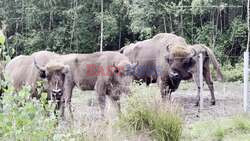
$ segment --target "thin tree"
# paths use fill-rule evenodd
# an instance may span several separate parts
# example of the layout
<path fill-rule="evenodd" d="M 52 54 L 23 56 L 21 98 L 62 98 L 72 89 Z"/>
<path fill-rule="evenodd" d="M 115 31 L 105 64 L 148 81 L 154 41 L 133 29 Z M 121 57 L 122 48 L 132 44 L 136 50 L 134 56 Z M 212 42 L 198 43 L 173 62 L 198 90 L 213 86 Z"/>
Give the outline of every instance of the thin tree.
<path fill-rule="evenodd" d="M 103 16 L 103 0 L 101 0 L 101 39 L 100 48 L 100 52 L 104 51 L 103 50 L 103 19 L 104 21 Z"/>
<path fill-rule="evenodd" d="M 249 47 L 250 37 L 250 28 L 249 24 L 250 16 L 250 10 L 249 12 L 250 8 L 249 10 L 250 2 L 250 0 L 248 0 L 247 9 L 247 21 L 248 31 L 248 35 L 247 48 L 247 53 L 249 51 Z"/>

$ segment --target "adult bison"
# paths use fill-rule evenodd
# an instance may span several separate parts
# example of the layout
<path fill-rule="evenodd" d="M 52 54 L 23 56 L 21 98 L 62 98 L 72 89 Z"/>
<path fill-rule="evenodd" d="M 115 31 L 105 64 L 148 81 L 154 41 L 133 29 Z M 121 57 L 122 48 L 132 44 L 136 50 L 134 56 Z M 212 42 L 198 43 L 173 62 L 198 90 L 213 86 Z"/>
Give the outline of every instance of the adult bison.
<path fill-rule="evenodd" d="M 187 80 L 191 78 L 193 73 L 191 68 L 194 66 L 195 62 L 194 58 L 197 52 L 193 49 L 188 47 L 187 42 L 186 44 L 185 39 L 174 34 L 168 33 L 160 33 L 155 36 L 151 39 L 139 42 L 125 47 L 120 50 L 120 53 L 124 53 L 129 58 L 132 63 L 137 63 L 138 65 L 133 73 L 134 79 L 139 80 L 143 80 L 148 85 L 157 81 L 157 79 L 160 83 L 161 91 L 162 98 L 164 99 L 168 93 L 171 97 L 171 92 L 175 91 L 178 87 L 181 80 Z"/>
<path fill-rule="evenodd" d="M 197 45 L 190 45 L 189 47 L 195 50 L 199 54 L 201 53 L 203 57 L 202 59 L 203 61 L 203 76 L 206 83 L 207 84 L 210 91 L 211 97 L 211 104 L 214 105 L 215 105 L 216 102 L 214 94 L 214 90 L 213 81 L 212 82 L 210 67 L 209 68 L 210 63 L 212 63 L 215 69 L 217 74 L 217 77 L 219 80 L 223 80 L 223 76 L 220 69 L 220 66 L 212 50 L 205 46 L 206 45 L 199 44 L 195 44 Z M 194 67 L 194 79 L 196 83 L 198 90 L 197 96 L 197 100 L 196 105 L 200 104 L 199 103 L 200 97 L 200 91 L 199 74 L 199 59 L 197 56 L 195 60 L 197 62 L 195 66 Z"/>
<path fill-rule="evenodd" d="M 72 54 L 64 55 L 60 56 L 59 60 L 65 64 L 70 66 L 71 72 L 66 76 L 64 93 L 66 105 L 71 106 L 70 101 L 71 103 L 72 91 L 75 86 L 83 90 L 96 90 L 98 97 L 98 101 L 100 105 L 101 109 L 102 115 L 104 114 L 106 96 L 109 96 L 114 103 L 118 105 L 118 109 L 120 109 L 120 105 L 119 101 L 121 93 L 126 93 L 129 91 L 128 87 L 129 77 L 126 77 L 129 72 L 130 74 L 130 69 L 132 65 L 127 57 L 121 54 L 116 52 L 107 51 L 105 52 L 100 52 L 89 54 Z M 71 110 L 71 107 L 68 108 Z"/>
<path fill-rule="evenodd" d="M 31 86 L 31 97 L 34 97 L 39 98 L 40 96 L 37 92 L 37 81 L 44 79 L 46 80 L 45 86 L 44 86 L 46 91 L 48 92 L 48 98 L 57 102 L 57 108 L 59 107 L 60 101 L 63 94 L 64 86 L 64 80 L 66 75 L 69 71 L 69 67 L 68 66 L 58 62 L 52 60 L 60 55 L 51 52 L 45 51 L 41 51 L 35 53 L 30 56 L 26 56 L 22 55 L 18 56 L 13 59 L 6 65 L 5 70 L 6 78 L 10 80 L 16 90 L 19 91 L 23 86 L 27 85 Z"/>

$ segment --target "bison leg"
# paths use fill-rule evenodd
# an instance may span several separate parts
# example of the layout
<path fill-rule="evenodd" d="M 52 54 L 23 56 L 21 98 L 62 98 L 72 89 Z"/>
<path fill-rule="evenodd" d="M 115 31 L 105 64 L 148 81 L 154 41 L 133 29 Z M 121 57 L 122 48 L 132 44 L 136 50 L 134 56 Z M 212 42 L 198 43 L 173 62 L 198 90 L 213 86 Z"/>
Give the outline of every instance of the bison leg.
<path fill-rule="evenodd" d="M 201 90 L 199 89 L 201 89 L 199 80 L 200 80 L 198 73 L 194 73 L 193 76 L 193 78 L 196 84 L 197 88 L 197 94 L 196 98 L 197 100 L 195 106 L 199 106 L 200 98 L 200 94 Z"/>
<path fill-rule="evenodd" d="M 149 86 L 151 82 L 151 78 L 150 77 L 146 77 L 145 79 L 146 83 L 146 86 Z"/>
<path fill-rule="evenodd" d="M 102 117 L 104 117 L 104 112 L 106 105 L 106 100 L 107 88 L 106 88 L 104 83 L 102 79 L 98 80 L 97 81 L 95 87 L 95 89 L 97 93 L 98 97 L 98 101 L 100 108 Z"/>
<path fill-rule="evenodd" d="M 169 86 L 165 83 L 167 82 L 160 81 L 160 86 L 161 94 L 163 102 L 167 102 L 166 101 L 167 94 L 169 97 L 170 100 L 171 98 L 171 93 L 169 89 Z"/>
<path fill-rule="evenodd" d="M 112 102 L 116 107 L 118 113 L 121 113 L 120 98 L 119 96 L 111 96 L 111 100 Z"/>
<path fill-rule="evenodd" d="M 211 104 L 213 105 L 217 104 L 216 103 L 214 92 L 214 88 L 213 83 L 211 76 L 210 69 L 209 70 L 209 65 L 206 66 L 204 65 L 205 66 L 203 74 L 205 81 L 207 84 L 211 94 Z"/>
<path fill-rule="evenodd" d="M 64 93 L 62 97 L 61 98 L 60 102 L 61 102 L 60 106 L 60 110 L 62 118 L 64 118 L 65 114 L 64 116 L 65 107 L 68 108 L 71 120 L 73 120 L 73 115 L 71 102 L 73 87 L 74 89 L 74 84 L 72 80 L 67 76 L 65 80 L 64 87 Z"/>
<path fill-rule="evenodd" d="M 101 116 L 104 117 L 104 113 L 106 104 L 106 95 L 98 95 L 98 100 L 101 111 Z"/>

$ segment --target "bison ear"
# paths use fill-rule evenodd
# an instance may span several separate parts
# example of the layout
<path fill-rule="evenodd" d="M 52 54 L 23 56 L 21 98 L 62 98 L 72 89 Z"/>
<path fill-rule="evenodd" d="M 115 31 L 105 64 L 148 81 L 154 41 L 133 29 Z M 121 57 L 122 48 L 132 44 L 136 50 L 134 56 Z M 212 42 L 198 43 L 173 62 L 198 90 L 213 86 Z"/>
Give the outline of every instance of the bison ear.
<path fill-rule="evenodd" d="M 39 76 L 43 79 L 45 79 L 47 77 L 46 72 L 45 70 L 39 70 Z"/>
<path fill-rule="evenodd" d="M 44 69 L 44 68 L 39 66 L 36 61 L 36 59 L 34 59 L 34 64 L 36 68 L 37 68 L 39 72 L 39 76 L 43 79 L 45 79 L 47 77 L 46 73 L 46 69 Z"/>
<path fill-rule="evenodd" d="M 170 44 L 166 45 L 166 51 L 169 52 L 169 45 Z"/>

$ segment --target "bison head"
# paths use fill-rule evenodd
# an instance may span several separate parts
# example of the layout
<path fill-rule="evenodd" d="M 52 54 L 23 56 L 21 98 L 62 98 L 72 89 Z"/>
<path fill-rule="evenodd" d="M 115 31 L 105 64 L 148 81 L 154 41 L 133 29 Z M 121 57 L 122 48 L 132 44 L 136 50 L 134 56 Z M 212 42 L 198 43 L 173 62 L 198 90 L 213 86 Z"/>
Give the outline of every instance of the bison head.
<path fill-rule="evenodd" d="M 192 78 L 192 67 L 194 66 L 195 62 L 195 61 L 194 57 L 196 56 L 196 52 L 195 50 L 184 47 L 172 47 L 170 50 L 168 46 L 167 49 L 167 54 L 165 57 L 166 60 L 169 67 L 169 74 L 170 79 L 175 80 L 187 80 Z"/>
<path fill-rule="evenodd" d="M 65 77 L 66 75 L 70 70 L 69 66 L 67 65 L 62 64 L 58 62 L 54 62 L 52 61 L 48 63 L 45 67 L 40 67 L 37 63 L 35 59 L 34 62 L 34 63 L 36 67 L 39 71 L 39 74 L 42 79 L 46 79 L 47 81 L 47 90 L 49 95 L 49 99 L 56 100 L 60 100 L 61 96 L 62 96 L 64 91 L 64 87 Z"/>
<path fill-rule="evenodd" d="M 132 75 L 131 75 L 135 69 L 137 65 L 136 63 L 132 64 L 127 60 L 121 60 L 123 61 L 119 61 L 119 63 L 115 64 L 113 64 L 113 70 L 114 74 L 113 76 L 113 80 L 116 81 L 117 90 L 116 94 L 120 95 L 122 93 L 126 94 L 130 94 L 130 88 L 129 90 L 130 82 L 132 82 Z"/>

